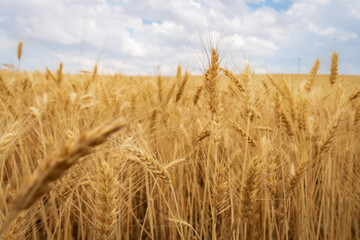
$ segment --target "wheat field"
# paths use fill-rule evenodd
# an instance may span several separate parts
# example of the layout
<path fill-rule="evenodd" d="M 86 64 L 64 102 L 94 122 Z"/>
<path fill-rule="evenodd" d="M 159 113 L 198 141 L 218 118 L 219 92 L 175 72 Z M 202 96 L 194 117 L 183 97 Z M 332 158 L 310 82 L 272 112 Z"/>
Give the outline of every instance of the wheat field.
<path fill-rule="evenodd" d="M 17 70 L 0 70 L 0 103 L 1 108 L 0 137 L 0 234 L 3 239 L 360 239 L 360 141 L 360 76 L 338 75 L 338 54 L 334 52 L 328 75 L 317 75 L 320 63 L 317 59 L 308 74 L 298 75 L 283 74 L 275 75 L 256 75 L 250 66 L 240 66 L 236 69 L 229 69 L 220 62 L 221 53 L 220 49 L 210 48 L 207 69 L 202 76 L 193 76 L 179 66 L 173 77 L 159 76 L 98 75 L 96 65 L 93 72 L 75 75 L 63 73 L 62 63 L 56 72 L 28 72 Z M 18 57 L 20 64 L 22 44 L 19 44 Z"/>

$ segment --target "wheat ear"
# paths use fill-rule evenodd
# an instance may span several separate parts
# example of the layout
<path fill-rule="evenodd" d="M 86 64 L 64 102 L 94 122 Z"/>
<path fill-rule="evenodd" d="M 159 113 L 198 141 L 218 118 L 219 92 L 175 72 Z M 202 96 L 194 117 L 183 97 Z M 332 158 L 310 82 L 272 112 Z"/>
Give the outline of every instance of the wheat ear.
<path fill-rule="evenodd" d="M 328 127 L 325 134 L 322 139 L 319 146 L 320 146 L 320 150 L 319 155 L 326 152 L 330 147 L 333 140 L 335 136 L 339 126 L 342 120 L 342 116 L 343 110 L 344 109 L 340 110 L 336 113 Z"/>
<path fill-rule="evenodd" d="M 22 52 L 23 43 L 21 40 L 18 45 L 17 53 L 17 57 L 19 61 L 21 60 Z"/>
<path fill-rule="evenodd" d="M 203 140 L 211 135 L 211 131 L 209 130 L 205 130 L 203 131 L 195 138 L 194 142 L 197 143 L 201 142 Z"/>
<path fill-rule="evenodd" d="M 5 83 L 1 75 L 0 77 L 0 91 L 6 92 L 5 93 L 5 94 L 13 98 L 15 98 L 14 96 L 8 88 Z"/>
<path fill-rule="evenodd" d="M 4 133 L 3 134 L 0 138 L 0 152 L 4 152 L 9 146 L 10 143 L 14 142 L 16 138 L 18 135 L 18 131 L 16 131 L 15 127 L 17 126 L 18 128 L 18 124 L 17 122 L 10 128 L 12 128 L 11 131 Z"/>
<path fill-rule="evenodd" d="M 286 128 L 286 131 L 289 136 L 294 136 L 295 134 L 294 127 L 291 120 L 288 116 L 286 112 L 283 108 L 284 107 L 280 107 L 280 113 L 281 121 L 282 125 Z"/>
<path fill-rule="evenodd" d="M 353 124 L 356 128 L 357 125 L 360 121 L 360 107 L 359 105 L 355 111 L 355 114 Z"/>
<path fill-rule="evenodd" d="M 96 218 L 97 240 L 103 240 L 114 239 L 114 235 L 115 227 L 117 219 L 117 211 L 116 207 L 117 189 L 118 184 L 114 174 L 114 170 L 110 167 L 108 163 L 104 161 L 102 161 L 99 167 L 98 174 L 99 177 L 97 185 L 96 208 L 95 206 L 96 212 L 95 220 Z"/>
<path fill-rule="evenodd" d="M 163 109 L 165 109 L 168 105 L 169 102 L 172 97 L 176 87 L 177 83 L 175 81 L 171 86 L 167 94 L 165 101 L 162 106 Z"/>
<path fill-rule="evenodd" d="M 223 163 L 218 163 L 215 169 L 215 176 L 213 181 L 212 196 L 213 204 L 215 207 L 218 213 L 219 213 L 225 208 L 227 200 L 228 194 L 228 188 L 229 184 L 226 178 L 226 172 L 225 167 Z"/>
<path fill-rule="evenodd" d="M 44 194 L 48 192 L 52 188 L 48 185 L 52 182 L 55 181 L 63 176 L 67 170 L 78 162 L 79 158 L 89 154 L 94 147 L 101 144 L 106 140 L 108 136 L 124 127 L 126 125 L 121 121 L 117 121 L 113 123 L 101 126 L 88 133 L 81 136 L 76 143 L 64 147 L 58 152 L 48 157 L 42 161 L 28 181 L 15 198 L 9 213 L 0 229 L 0 236 L 17 216 L 22 211 L 29 208 Z"/>
<path fill-rule="evenodd" d="M 186 84 L 188 80 L 189 76 L 188 72 L 186 71 L 184 75 L 183 81 L 182 81 L 180 86 L 176 95 L 176 100 L 174 101 L 178 102 L 180 100 L 184 90 Z"/>
<path fill-rule="evenodd" d="M 246 178 L 244 187 L 242 191 L 242 215 L 244 218 L 246 222 L 249 217 L 250 217 L 254 206 L 258 182 L 259 169 L 258 164 L 259 166 L 259 160 L 258 158 L 254 158 L 250 164 Z"/>
<path fill-rule="evenodd" d="M 177 80 L 177 84 L 179 88 L 181 85 L 182 80 L 181 82 L 182 74 L 182 69 L 180 65 L 178 65 L 177 70 L 176 78 Z"/>
<path fill-rule="evenodd" d="M 92 83 L 96 78 L 97 74 L 97 65 L 95 65 L 94 68 L 91 79 Z"/>
<path fill-rule="evenodd" d="M 202 85 L 198 87 L 194 96 L 193 101 L 194 105 L 195 105 L 197 104 L 200 97 L 203 89 L 203 85 Z"/>
<path fill-rule="evenodd" d="M 62 81 L 63 77 L 62 71 L 63 69 L 63 63 L 61 62 L 57 71 L 57 84 L 60 85 Z"/>
<path fill-rule="evenodd" d="M 338 55 L 336 51 L 335 50 L 332 56 L 330 72 L 330 76 L 329 79 L 332 86 L 336 81 L 338 74 Z"/>
<path fill-rule="evenodd" d="M 348 102 L 349 102 L 353 101 L 359 97 L 360 97 L 360 88 L 358 89 L 349 97 Z"/>
<path fill-rule="evenodd" d="M 290 173 L 290 191 L 293 192 L 297 184 L 300 180 L 304 173 L 305 172 L 308 161 L 303 161 L 298 167 L 297 169 L 291 172 Z"/>
<path fill-rule="evenodd" d="M 270 193 L 271 197 L 271 203 L 273 206 L 276 195 L 277 185 L 277 167 L 273 157 L 267 162 L 265 170 L 266 182 L 266 188 L 269 193 Z"/>
<path fill-rule="evenodd" d="M 297 118 L 298 126 L 299 130 L 302 130 L 307 131 L 307 124 L 308 104 L 307 99 L 302 99 L 301 98 L 300 103 L 298 106 L 298 111 Z"/>
<path fill-rule="evenodd" d="M 310 72 L 310 75 L 305 85 L 305 90 L 306 88 L 307 92 L 310 92 L 311 89 L 315 78 L 318 70 L 320 66 L 320 62 L 319 59 L 317 59 L 314 64 Z"/>
<path fill-rule="evenodd" d="M 233 82 L 240 92 L 245 92 L 244 88 L 236 76 L 231 71 L 226 68 L 220 68 L 220 69 L 225 75 L 226 76 Z"/>
<path fill-rule="evenodd" d="M 18 72 L 20 69 L 20 62 L 22 54 L 22 51 L 23 43 L 21 40 L 18 45 L 17 53 L 18 63 Z"/>
<path fill-rule="evenodd" d="M 158 99 L 160 103 L 162 103 L 163 95 L 163 80 L 160 74 L 159 76 L 158 74 L 157 79 L 158 95 Z"/>
<path fill-rule="evenodd" d="M 169 183 L 171 182 L 170 175 L 168 171 L 157 161 L 153 158 L 151 157 L 142 150 L 136 147 L 129 145 L 125 145 L 124 148 L 132 154 L 135 158 L 128 158 L 145 166 L 149 172 L 150 172 L 154 175 L 162 179 L 164 182 Z"/>
<path fill-rule="evenodd" d="M 244 138 L 251 146 L 256 147 L 256 145 L 254 139 L 245 132 L 242 128 L 238 126 L 233 122 L 233 125 L 232 125 L 235 130 L 242 136 L 244 137 Z"/>
<path fill-rule="evenodd" d="M 51 71 L 47 68 L 46 69 L 46 79 L 52 78 L 51 79 L 56 82 L 58 80 L 56 78 Z"/>
<path fill-rule="evenodd" d="M 207 95 L 208 99 L 208 104 L 212 115 L 211 120 L 212 122 L 214 119 L 215 115 L 219 109 L 218 108 L 219 98 L 217 90 L 217 85 L 219 73 L 219 56 L 216 49 L 212 47 L 211 52 L 211 60 L 210 65 L 208 69 L 205 74 L 204 83 L 204 89 Z"/>

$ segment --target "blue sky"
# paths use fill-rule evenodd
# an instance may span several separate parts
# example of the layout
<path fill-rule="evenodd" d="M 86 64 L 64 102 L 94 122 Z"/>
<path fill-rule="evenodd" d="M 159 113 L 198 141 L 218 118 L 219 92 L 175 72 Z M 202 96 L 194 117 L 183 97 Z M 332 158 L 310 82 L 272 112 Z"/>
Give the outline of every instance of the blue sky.
<path fill-rule="evenodd" d="M 298 73 L 298 58 L 301 64 L 300 71 L 304 73 L 309 72 L 317 57 L 321 62 L 320 73 L 328 73 L 331 55 L 334 50 L 338 51 L 340 58 L 340 74 L 360 74 L 360 0 L 354 0 L 221 0 L 38 0 L 0 0 L 0 68 L 4 68 L 3 63 L 17 65 L 16 52 L 18 41 L 24 41 L 23 57 L 21 64 L 21 69 L 44 71 L 46 67 L 55 70 L 60 62 L 64 62 L 64 71 L 76 73 L 82 70 L 91 70 L 96 63 L 101 73 L 144 74 L 156 74 L 159 65 L 161 74 L 175 74 L 177 63 L 195 74 L 200 74 L 207 57 L 201 45 L 209 46 L 209 42 L 219 43 L 223 59 L 222 64 L 232 69 L 238 69 L 248 62 L 257 73 Z"/>
<path fill-rule="evenodd" d="M 253 0 L 251 1 L 252 0 L 248 1 L 247 2 L 250 8 L 259 9 L 257 8 L 266 7 L 264 6 L 269 7 L 274 9 L 277 11 L 286 11 L 290 8 L 294 1 L 286 0 Z"/>

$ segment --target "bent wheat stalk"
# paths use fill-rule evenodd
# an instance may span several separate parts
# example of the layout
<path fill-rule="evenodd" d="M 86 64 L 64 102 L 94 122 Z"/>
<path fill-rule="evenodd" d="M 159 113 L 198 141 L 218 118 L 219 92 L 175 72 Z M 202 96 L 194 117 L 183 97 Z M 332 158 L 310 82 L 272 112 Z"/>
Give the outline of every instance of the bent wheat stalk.
<path fill-rule="evenodd" d="M 11 223 L 18 215 L 20 212 L 29 208 L 44 194 L 50 191 L 51 187 L 48 185 L 52 182 L 57 180 L 63 176 L 67 170 L 78 162 L 79 158 L 89 154 L 94 147 L 101 144 L 106 140 L 108 136 L 124 127 L 126 124 L 120 121 L 117 121 L 111 124 L 101 126 L 88 133 L 81 136 L 76 143 L 64 147 L 58 152 L 48 157 L 43 161 L 39 165 L 27 183 L 18 194 L 15 198 L 9 213 L 0 229 L 0 236 L 4 233 Z"/>

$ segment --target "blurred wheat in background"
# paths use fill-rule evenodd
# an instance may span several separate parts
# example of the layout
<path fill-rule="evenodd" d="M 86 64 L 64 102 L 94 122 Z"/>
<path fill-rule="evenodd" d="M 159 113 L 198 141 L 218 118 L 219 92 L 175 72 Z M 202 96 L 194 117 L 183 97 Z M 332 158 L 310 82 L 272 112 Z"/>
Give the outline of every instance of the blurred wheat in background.
<path fill-rule="evenodd" d="M 338 75 L 338 54 L 334 51 L 328 75 L 316 75 L 321 63 L 317 59 L 308 75 L 255 75 L 250 66 L 240 66 L 234 71 L 221 63 L 221 49 L 210 48 L 207 69 L 202 76 L 192 76 L 179 66 L 173 77 L 158 76 L 138 77 L 115 75 L 98 75 L 96 66 L 88 75 L 65 74 L 61 63 L 56 73 L 19 72 L 23 46 L 20 42 L 18 49 L 19 70 L 0 70 L 0 139 L 0 230 L 2 239 L 360 239 L 360 142 L 360 90 L 359 77 Z"/>

